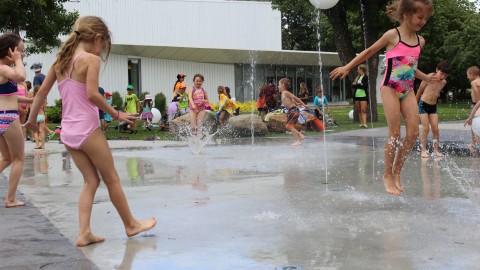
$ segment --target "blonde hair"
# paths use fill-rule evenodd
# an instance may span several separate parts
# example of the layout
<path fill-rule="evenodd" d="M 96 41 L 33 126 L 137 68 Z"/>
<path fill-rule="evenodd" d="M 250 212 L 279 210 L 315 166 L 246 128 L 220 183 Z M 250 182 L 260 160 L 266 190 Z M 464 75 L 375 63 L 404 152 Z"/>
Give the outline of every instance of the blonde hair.
<path fill-rule="evenodd" d="M 477 76 L 480 76 L 480 68 L 477 66 L 472 66 L 467 69 L 467 73 Z"/>
<path fill-rule="evenodd" d="M 71 63 L 75 51 L 80 41 L 90 42 L 93 43 L 98 34 L 104 39 L 105 43 L 106 58 L 102 60 L 106 61 L 109 55 L 111 47 L 111 34 L 105 22 L 100 17 L 92 16 L 85 16 L 77 19 L 72 30 L 72 31 L 67 39 L 62 45 L 53 65 L 58 72 L 62 74 L 66 71 Z"/>
<path fill-rule="evenodd" d="M 413 14 L 417 12 L 421 7 L 420 5 L 425 5 L 428 10 L 430 16 L 433 12 L 433 0 L 394 0 L 389 4 L 388 4 L 386 8 L 386 12 L 388 16 L 392 22 L 402 22 L 405 14 Z"/>
<path fill-rule="evenodd" d="M 218 94 L 224 93 L 225 89 L 223 86 L 218 86 L 217 91 Z"/>

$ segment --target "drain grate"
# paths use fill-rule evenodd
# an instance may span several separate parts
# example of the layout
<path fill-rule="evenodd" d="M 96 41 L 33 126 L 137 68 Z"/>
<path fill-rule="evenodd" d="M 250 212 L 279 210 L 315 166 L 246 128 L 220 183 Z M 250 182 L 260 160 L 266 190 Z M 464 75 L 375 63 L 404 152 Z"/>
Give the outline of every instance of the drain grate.
<path fill-rule="evenodd" d="M 282 266 L 276 267 L 276 269 L 274 270 L 303 270 L 305 269 L 301 266 L 297 265 L 285 265 L 287 266 Z"/>

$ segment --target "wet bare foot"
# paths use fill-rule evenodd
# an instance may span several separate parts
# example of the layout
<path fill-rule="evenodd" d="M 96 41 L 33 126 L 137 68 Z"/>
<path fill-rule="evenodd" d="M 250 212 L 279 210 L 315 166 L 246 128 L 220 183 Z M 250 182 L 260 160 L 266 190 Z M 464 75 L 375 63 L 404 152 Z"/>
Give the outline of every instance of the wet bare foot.
<path fill-rule="evenodd" d="M 439 152 L 437 152 L 433 155 L 436 157 L 441 158 L 445 156 L 441 153 Z"/>
<path fill-rule="evenodd" d="M 134 227 L 126 229 L 126 233 L 128 237 L 131 237 L 140 233 L 151 229 L 155 226 L 157 222 L 156 218 L 152 217 L 150 219 L 143 221 L 136 221 L 136 223 Z"/>
<path fill-rule="evenodd" d="M 93 235 L 92 233 L 89 233 L 78 237 L 76 243 L 77 247 L 81 247 L 96 243 L 102 242 L 106 239 L 105 238 Z"/>
<path fill-rule="evenodd" d="M 388 193 L 392 195 L 400 195 L 401 192 L 397 189 L 394 183 L 393 175 L 385 176 L 385 174 L 383 179 L 384 181 L 385 188 L 387 192 Z"/>
<path fill-rule="evenodd" d="M 16 200 L 12 202 L 11 201 L 9 202 L 10 201 L 5 201 L 5 204 L 4 204 L 6 208 L 11 208 L 21 206 L 25 206 L 25 203 L 17 200 Z"/>
<path fill-rule="evenodd" d="M 395 175 L 394 179 L 395 179 L 394 183 L 396 188 L 401 192 L 405 191 L 404 190 L 402 185 L 401 184 L 400 175 Z"/>
<path fill-rule="evenodd" d="M 301 141 L 296 141 L 290 145 L 295 146 L 301 145 Z"/>
<path fill-rule="evenodd" d="M 425 151 L 426 152 L 422 152 L 421 156 L 422 158 L 426 158 L 426 159 L 430 158 L 430 155 Z"/>
<path fill-rule="evenodd" d="M 301 132 L 299 135 L 300 140 L 303 140 L 305 138 L 305 134 L 304 136 Z"/>

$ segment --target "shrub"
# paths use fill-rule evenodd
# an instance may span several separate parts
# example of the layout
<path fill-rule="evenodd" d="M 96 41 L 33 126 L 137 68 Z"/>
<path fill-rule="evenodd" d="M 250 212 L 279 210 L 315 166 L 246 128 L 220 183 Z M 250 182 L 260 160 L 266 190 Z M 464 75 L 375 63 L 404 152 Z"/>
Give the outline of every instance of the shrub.
<path fill-rule="evenodd" d="M 112 94 L 112 107 L 113 107 L 118 110 L 122 110 L 124 109 L 123 106 L 124 102 L 122 97 L 121 96 L 119 92 L 115 91 Z"/>
<path fill-rule="evenodd" d="M 162 93 L 158 93 L 160 94 L 155 95 L 154 103 L 154 107 L 158 109 L 160 111 L 161 115 L 166 115 L 167 113 L 167 109 L 166 98 L 164 94 Z"/>
<path fill-rule="evenodd" d="M 248 101 L 246 102 L 236 102 L 237 105 L 240 109 L 240 113 L 249 113 L 253 111 L 253 112 L 257 112 L 256 103 L 256 101 Z M 219 106 L 219 102 L 215 103 L 211 103 L 212 110 L 214 111 L 218 111 Z"/>
<path fill-rule="evenodd" d="M 144 100 L 146 95 L 150 93 L 148 92 L 144 92 L 140 95 L 139 100 Z"/>
<path fill-rule="evenodd" d="M 55 105 L 53 106 L 48 106 L 46 109 L 46 114 L 48 118 L 48 122 L 53 123 L 60 123 L 62 118 L 61 116 L 62 114 L 62 107 L 61 98 L 60 100 L 56 100 L 54 101 Z"/>

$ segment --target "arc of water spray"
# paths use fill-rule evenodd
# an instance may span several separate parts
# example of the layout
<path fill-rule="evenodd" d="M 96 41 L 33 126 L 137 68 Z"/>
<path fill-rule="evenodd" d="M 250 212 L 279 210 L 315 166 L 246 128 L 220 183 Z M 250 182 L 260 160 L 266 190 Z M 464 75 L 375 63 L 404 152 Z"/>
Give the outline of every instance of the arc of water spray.
<path fill-rule="evenodd" d="M 368 48 L 367 40 L 368 28 L 367 30 L 366 20 L 365 7 L 364 0 L 359 0 L 361 9 L 362 24 L 364 40 L 364 49 Z M 372 144 L 373 156 L 372 165 L 373 179 L 375 176 L 375 139 L 372 135 Z M 371 128 L 374 128 L 373 123 L 373 119 L 372 106 L 371 97 L 372 93 L 371 92 L 369 96 L 368 94 L 371 120 L 370 118 L 371 124 Z M 370 74 L 369 63 L 369 62 L 368 58 L 366 61 L 367 73 L 369 76 Z M 371 84 L 369 82 L 369 87 L 371 90 Z M 369 91 L 369 88 L 365 90 Z M 373 94 L 376 94 L 376 90 L 375 93 Z"/>
<path fill-rule="evenodd" d="M 316 10 L 317 14 L 317 37 L 318 41 L 319 61 L 319 68 L 320 86 L 323 90 L 323 72 L 322 70 L 323 66 L 321 54 L 321 40 L 320 25 L 321 9 L 317 8 Z M 328 190 L 328 173 L 327 152 L 326 134 L 325 115 L 325 105 L 323 101 L 323 93 L 324 93 L 322 90 L 322 97 L 320 97 L 322 100 L 323 123 L 324 125 L 323 135 L 324 141 L 324 152 L 325 174 L 325 181 L 326 187 Z"/>

